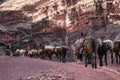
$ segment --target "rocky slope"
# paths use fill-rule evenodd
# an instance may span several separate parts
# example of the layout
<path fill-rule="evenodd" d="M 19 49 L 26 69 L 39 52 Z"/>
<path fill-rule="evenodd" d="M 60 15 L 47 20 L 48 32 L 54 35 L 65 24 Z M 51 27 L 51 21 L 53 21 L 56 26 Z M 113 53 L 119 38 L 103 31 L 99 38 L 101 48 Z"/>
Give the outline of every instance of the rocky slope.
<path fill-rule="evenodd" d="M 43 19 L 47 19 L 51 23 L 45 26 L 56 27 L 67 28 L 69 33 L 69 31 L 74 31 L 74 29 L 76 29 L 80 30 L 84 27 L 92 25 L 90 24 L 92 23 L 88 24 L 84 24 L 87 23 L 87 18 L 92 15 L 94 14 L 95 8 L 94 0 L 16 0 L 18 1 L 13 0 L 9 0 L 7 1 L 6 1 L 0 5 L 0 10 L 1 14 L 0 18 L 6 16 L 5 19 L 2 20 L 1 18 L 0 23 L 1 24 L 8 26 L 16 25 L 22 27 L 20 26 L 26 27 L 26 25 L 30 27 L 31 27 L 33 23 L 38 24 Z M 118 0 L 115 0 L 114 3 L 119 3 Z M 106 2 L 103 3 L 103 4 L 104 9 L 105 7 Z M 99 23 L 99 21 L 98 19 L 97 24 L 99 24 L 102 22 Z M 2 16 L 4 12 L 5 14 L 6 15 Z M 103 0 L 104 2 L 106 0 Z M 19 14 L 19 18 L 18 16 Z M 27 18 L 29 19 L 26 19 Z"/>
<path fill-rule="evenodd" d="M 86 33 L 87 33 L 87 36 L 91 36 L 102 39 L 102 40 L 109 39 L 115 41 L 115 40 L 119 40 L 120 38 L 120 25 L 118 24 L 111 24 L 109 25 L 104 28 L 99 28 L 95 27 L 97 28 L 93 27 L 89 27 L 85 28 L 82 30 L 78 32 L 75 32 L 70 35 L 69 35 L 68 39 L 69 37 L 69 42 L 70 46 L 71 44 L 75 44 L 76 40 L 80 38 L 81 36 L 81 32 Z"/>
<path fill-rule="evenodd" d="M 0 6 L 0 25 L 2 25 L 0 29 L 4 30 L 2 28 L 3 25 L 6 29 L 20 29 L 22 28 L 21 32 L 23 31 L 25 34 L 27 31 L 22 29 L 31 29 L 32 30 L 31 31 L 28 30 L 28 35 L 32 31 L 33 33 L 36 32 L 52 32 L 55 34 L 52 36 L 58 36 L 61 38 L 65 39 L 66 34 L 74 32 L 78 32 L 83 29 L 87 27 L 88 28 L 94 24 L 95 25 L 101 25 L 101 23 L 102 23 L 100 19 L 96 20 L 98 19 L 93 20 L 93 22 L 89 22 L 88 20 L 89 16 L 94 16 L 95 12 L 95 7 L 94 0 L 6 0 Z M 115 6 L 119 7 L 119 1 L 117 0 L 114 1 Z M 115 8 L 116 12 L 119 12 L 119 8 Z M 104 2 L 103 6 L 105 9 L 105 2 Z M 94 33 L 89 32 L 92 34 Z M 103 33 L 102 35 L 104 35 Z"/>
<path fill-rule="evenodd" d="M 13 0 L 9 0 L 0 5 L 0 9 L 1 15 L 0 17 L 2 18 L 3 13 L 6 13 L 6 17 L 3 21 L 2 19 L 0 23 L 1 24 L 8 26 L 12 26 L 17 24 L 19 27 L 23 26 L 25 27 L 28 23 L 30 28 L 31 25 L 32 27 L 32 23 L 37 23 L 43 19 L 45 18 L 52 22 L 50 26 L 53 27 L 63 27 L 61 28 L 71 27 L 71 30 L 75 25 L 79 24 L 83 25 L 84 23 L 84 20 L 83 21 L 82 19 L 83 23 L 78 22 L 79 17 L 77 16 L 82 14 L 86 13 L 84 12 L 95 10 L 93 9 L 94 7 L 93 0 L 85 0 L 87 1 L 81 0 L 70 0 L 72 1 L 66 0 L 19 0 L 15 1 Z M 84 18 L 85 17 L 83 14 L 83 20 Z M 15 16 L 19 15 L 19 17 L 17 17 Z M 16 18 L 15 20 L 14 17 L 16 17 Z M 26 19 L 27 17 L 29 19 Z M 82 26 L 84 27 L 86 25 Z M 11 15 L 12 13 L 12 17 Z M 24 18 L 25 16 L 26 18 Z M 17 19 L 18 18 L 18 21 Z"/>
<path fill-rule="evenodd" d="M 11 38 L 15 38 L 14 37 L 9 34 L 9 30 L 11 30 L 14 32 L 20 29 L 22 31 L 17 31 L 20 32 L 24 31 L 21 34 L 27 35 L 28 33 L 29 35 L 31 31 L 34 32 L 32 33 L 37 32 L 53 32 L 53 36 L 57 37 L 62 38 L 63 41 L 65 37 L 68 32 L 73 31 L 77 28 L 78 22 L 78 15 L 82 15 L 81 19 L 83 18 L 82 22 L 80 21 L 79 20 L 80 25 L 84 25 L 78 28 L 80 29 L 85 26 L 84 23 L 85 16 L 81 14 L 83 14 L 87 11 L 84 10 L 88 8 L 84 7 L 79 7 L 82 6 L 83 2 L 84 1 L 74 0 L 70 0 L 72 1 L 66 0 L 16 0 L 18 1 L 12 0 L 7 0 L 9 1 L 4 1 L 0 6 L 0 28 L 3 33 L 1 33 L 2 36 L 4 32 L 5 36 L 7 33 L 7 36 L 11 36 Z M 87 2 L 83 5 L 86 5 L 87 3 L 91 3 L 90 4 L 88 4 L 93 6 L 93 0 L 88 1 L 86 0 Z M 27 30 L 22 30 L 24 29 L 32 29 L 31 30 L 30 32 L 29 30 L 27 34 L 26 33 Z M 5 30 L 3 30 L 3 25 L 5 28 Z M 4 36 L 2 41 L 7 41 L 5 40 L 4 40 Z M 5 31 L 6 31 L 8 32 L 5 33 Z"/>

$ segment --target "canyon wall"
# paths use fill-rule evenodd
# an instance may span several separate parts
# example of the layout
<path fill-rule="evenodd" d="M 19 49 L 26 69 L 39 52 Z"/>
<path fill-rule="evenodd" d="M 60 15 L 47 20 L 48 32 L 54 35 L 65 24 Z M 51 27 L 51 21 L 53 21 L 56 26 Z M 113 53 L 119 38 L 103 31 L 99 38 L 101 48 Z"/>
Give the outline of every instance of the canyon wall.
<path fill-rule="evenodd" d="M 96 12 L 94 11 L 96 10 L 94 0 L 9 0 L 7 1 L 6 1 L 0 5 L 0 23 L 1 25 L 6 27 L 9 31 L 9 28 L 14 28 L 18 30 L 19 28 L 21 31 L 21 27 L 23 29 L 31 29 L 33 33 L 36 32 L 53 32 L 54 34 L 54 36 L 58 36 L 58 34 L 59 34 L 60 38 L 62 35 L 64 39 L 66 35 L 73 32 L 79 31 L 86 27 L 89 27 L 94 25 L 98 25 L 98 26 L 102 25 L 102 22 L 100 18 L 96 19 L 94 19 L 91 21 L 90 22 L 89 17 L 91 17 L 95 16 Z M 113 2 L 114 4 L 115 12 L 118 13 L 120 12 L 120 4 L 119 0 L 114 0 Z M 103 5 L 102 3 L 103 8 L 106 8 L 106 0 L 103 0 Z M 55 32 L 58 31 L 62 31 L 63 33 L 64 34 L 60 34 Z M 62 30 L 59 30 L 60 29 Z M 29 32 L 28 33 L 29 35 Z"/>

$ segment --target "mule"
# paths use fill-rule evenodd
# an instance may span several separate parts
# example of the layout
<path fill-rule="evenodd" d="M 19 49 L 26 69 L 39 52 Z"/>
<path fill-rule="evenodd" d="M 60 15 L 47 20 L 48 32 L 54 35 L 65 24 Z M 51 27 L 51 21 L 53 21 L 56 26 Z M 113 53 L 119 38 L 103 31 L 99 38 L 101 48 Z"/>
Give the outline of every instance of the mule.
<path fill-rule="evenodd" d="M 74 52 L 75 56 L 76 56 L 78 61 L 82 61 L 83 57 L 83 46 L 84 38 L 82 37 L 75 42 L 76 46 Z M 83 35 L 83 34 L 82 33 L 82 35 Z"/>
<path fill-rule="evenodd" d="M 61 62 L 66 62 L 66 59 L 67 51 L 70 49 L 66 46 L 61 46 L 61 50 L 60 59 Z"/>
<path fill-rule="evenodd" d="M 34 58 L 38 58 L 38 50 L 34 49 L 28 51 L 28 56 Z"/>
<path fill-rule="evenodd" d="M 68 49 L 70 49 L 66 46 L 56 46 L 58 47 L 54 47 L 49 55 L 51 60 L 52 57 L 54 53 L 55 54 L 58 61 L 62 62 L 66 62 L 66 55 Z"/>
<path fill-rule="evenodd" d="M 50 45 L 44 45 L 40 47 L 38 51 L 39 51 L 40 57 L 40 58 L 45 59 L 53 60 L 52 59 L 52 54 L 55 54 L 55 47 Z"/>
<path fill-rule="evenodd" d="M 98 54 L 100 62 L 100 66 L 103 66 L 103 56 L 104 58 L 106 67 L 108 65 L 107 60 L 108 51 L 110 51 L 111 55 L 111 63 L 113 63 L 113 44 L 112 40 L 104 40 L 103 42 L 102 40 L 102 44 L 103 45 L 99 46 L 98 50 Z"/>
<path fill-rule="evenodd" d="M 98 46 L 98 42 L 95 38 L 91 37 L 87 37 L 87 39 L 86 37 L 83 43 L 83 51 L 85 54 L 85 66 L 86 68 L 89 62 L 92 66 L 92 68 L 97 68 L 97 60 L 96 62 L 97 54 Z"/>
<path fill-rule="evenodd" d="M 58 46 L 54 48 L 54 54 L 56 55 L 57 59 L 57 60 L 61 62 L 62 61 L 61 58 L 62 50 L 60 46 Z"/>
<path fill-rule="evenodd" d="M 18 56 L 21 57 L 19 56 L 25 57 L 26 50 L 22 49 L 17 49 L 15 52 L 16 56 Z"/>
<path fill-rule="evenodd" d="M 52 60 L 52 55 L 54 52 L 54 46 L 48 45 L 50 46 L 44 46 L 43 50 L 43 54 L 42 54 L 44 58 L 49 58 L 47 59 Z"/>
<path fill-rule="evenodd" d="M 52 56 L 55 55 L 57 59 L 57 60 L 61 62 L 61 61 L 64 62 L 66 61 L 66 51 L 69 49 L 65 46 L 58 46 L 54 47 L 56 46 L 52 46 L 48 45 L 50 46 L 45 46 L 41 47 L 40 51 L 41 49 L 40 54 L 42 59 L 46 59 L 49 58 L 47 59 L 52 60 Z"/>
<path fill-rule="evenodd" d="M 83 59 L 83 48 L 81 47 L 76 47 L 74 51 L 75 56 L 76 56 L 78 61 L 82 61 Z"/>
<path fill-rule="evenodd" d="M 5 55 L 9 56 L 13 56 L 12 51 L 10 49 L 6 49 L 5 51 Z"/>
<path fill-rule="evenodd" d="M 120 40 L 116 40 L 118 41 L 114 41 L 114 46 L 113 51 L 115 52 L 116 62 L 117 63 L 119 63 L 120 65 Z"/>

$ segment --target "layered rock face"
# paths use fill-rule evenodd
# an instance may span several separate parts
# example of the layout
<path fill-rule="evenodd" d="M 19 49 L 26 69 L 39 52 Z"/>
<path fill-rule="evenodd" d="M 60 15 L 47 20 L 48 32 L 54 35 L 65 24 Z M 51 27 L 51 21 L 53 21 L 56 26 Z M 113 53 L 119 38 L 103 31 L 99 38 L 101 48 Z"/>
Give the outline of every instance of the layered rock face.
<path fill-rule="evenodd" d="M 0 18 L 1 16 L 0 20 L 0 24 L 4 26 L 10 26 L 13 25 L 11 26 L 15 25 L 16 26 L 21 23 L 27 23 L 29 20 L 29 18 L 23 14 L 21 10 L 16 10 L 12 11 L 8 10 L 9 11 L 4 11 L 0 12 Z M 27 27 L 27 26 L 26 25 L 26 27 Z"/>
<path fill-rule="evenodd" d="M 68 33 L 79 31 L 85 27 L 92 26 L 93 24 L 96 25 L 101 25 L 102 23 L 101 19 L 94 19 L 93 21 L 89 21 L 89 17 L 92 16 L 94 16 L 96 8 L 95 7 L 94 0 L 8 0 L 0 5 L 0 24 L 4 26 L 7 26 L 7 28 L 11 27 L 20 28 L 22 27 L 26 29 L 32 29 L 33 32 L 54 32 L 54 33 L 58 31 L 62 31 L 62 34 L 58 36 L 61 36 L 59 37 L 63 36 L 64 39 L 66 37 L 64 36 Z M 116 3 L 118 8 L 119 6 L 119 1 L 115 0 L 114 3 L 115 5 Z M 104 4 L 102 5 L 105 9 L 106 0 L 102 0 L 104 1 Z M 118 10 L 116 7 L 116 12 L 120 12 Z M 58 33 L 59 35 L 59 32 L 54 35 L 55 37 Z"/>
<path fill-rule="evenodd" d="M 53 22 L 49 25 L 52 27 L 54 27 L 69 28 L 69 30 L 71 30 L 75 27 L 82 26 L 78 28 L 81 28 L 85 26 L 84 24 L 85 22 L 85 17 L 88 15 L 82 15 L 88 11 L 93 11 L 94 9 L 94 7 L 93 0 L 88 0 L 90 1 L 86 0 L 87 1 L 81 0 L 34 0 L 36 1 L 32 0 L 19 0 L 17 1 L 11 0 L 6 2 L 4 2 L 1 6 L 0 4 L 0 8 L 1 12 L 6 13 L 7 11 L 7 14 L 5 15 L 5 19 L 8 19 L 6 20 L 1 20 L 0 24 L 1 22 L 4 25 L 10 26 L 14 24 L 14 20 L 16 21 L 15 26 L 17 22 L 21 23 L 25 23 L 29 22 L 33 23 L 37 23 L 43 19 L 45 18 L 51 22 Z M 12 17 L 15 15 L 16 19 L 12 19 L 11 16 L 12 14 Z M 30 18 L 29 19 L 29 21 L 27 18 L 27 21 L 24 17 L 26 17 Z M 20 18 L 17 17 L 16 17 L 18 14 Z M 4 17 L 4 16 L 1 15 L 1 17 Z M 11 14 L 10 12 L 11 10 Z M 24 16 L 23 18 L 23 14 Z M 31 22 L 30 20 L 31 18 Z M 17 19 L 18 18 L 18 21 Z M 24 22 L 25 21 L 27 22 Z"/>

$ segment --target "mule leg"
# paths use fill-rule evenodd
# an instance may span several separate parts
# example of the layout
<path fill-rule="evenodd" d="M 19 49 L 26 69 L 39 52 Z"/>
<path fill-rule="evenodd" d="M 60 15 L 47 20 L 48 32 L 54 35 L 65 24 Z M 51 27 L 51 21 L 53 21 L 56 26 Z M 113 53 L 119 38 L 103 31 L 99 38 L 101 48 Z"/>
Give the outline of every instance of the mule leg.
<path fill-rule="evenodd" d="M 59 60 L 60 62 L 60 55 L 59 54 L 55 54 L 58 62 Z"/>
<path fill-rule="evenodd" d="M 80 54 L 77 54 L 77 60 L 80 61 Z"/>
<path fill-rule="evenodd" d="M 52 60 L 52 54 L 50 52 L 49 56 L 49 60 Z"/>
<path fill-rule="evenodd" d="M 78 54 L 78 60 L 81 61 L 82 61 L 82 54 Z"/>
<path fill-rule="evenodd" d="M 38 58 L 38 54 L 39 53 L 35 52 L 36 58 Z"/>
<path fill-rule="evenodd" d="M 83 54 L 81 54 L 81 58 L 80 58 L 82 62 L 83 60 Z"/>
<path fill-rule="evenodd" d="M 113 53 L 111 53 L 111 62 L 113 65 Z"/>
<path fill-rule="evenodd" d="M 91 64 L 92 56 L 90 53 L 88 56 L 88 64 Z"/>
<path fill-rule="evenodd" d="M 66 53 L 62 53 L 62 62 L 64 62 L 65 64 L 66 60 Z"/>
<path fill-rule="evenodd" d="M 62 53 L 60 51 L 59 56 L 59 61 L 62 62 Z"/>
<path fill-rule="evenodd" d="M 103 66 L 103 59 L 102 61 L 103 57 L 104 56 L 99 56 L 100 66 Z"/>
<path fill-rule="evenodd" d="M 97 67 L 97 56 L 95 55 L 94 61 L 95 59 L 95 65 L 94 63 L 96 69 Z"/>
<path fill-rule="evenodd" d="M 83 49 L 81 49 L 80 58 L 81 61 L 83 61 Z"/>
<path fill-rule="evenodd" d="M 94 59 L 94 55 L 91 54 L 91 63 L 93 70 L 95 68 L 94 65 L 95 64 Z"/>
<path fill-rule="evenodd" d="M 118 55 L 119 57 L 119 65 L 120 63 L 120 51 Z"/>
<path fill-rule="evenodd" d="M 103 58 L 104 54 L 103 56 L 104 51 L 103 53 L 102 48 L 103 47 L 99 46 L 98 51 L 99 62 L 99 66 L 103 66 Z"/>
<path fill-rule="evenodd" d="M 108 65 L 107 62 L 107 52 L 105 55 L 105 61 L 106 67 Z"/>
<path fill-rule="evenodd" d="M 85 67 L 87 67 L 87 66 L 88 60 L 87 62 L 88 58 L 88 56 L 89 55 L 85 54 Z"/>
<path fill-rule="evenodd" d="M 118 63 L 118 52 L 116 52 L 115 55 L 116 59 L 116 63 Z"/>
<path fill-rule="evenodd" d="M 60 57 L 60 62 L 62 62 L 62 54 Z"/>
<path fill-rule="evenodd" d="M 97 56 L 94 54 L 91 55 L 91 60 L 92 68 L 97 68 Z"/>
<path fill-rule="evenodd" d="M 42 59 L 46 59 L 46 55 L 45 54 L 47 53 L 42 53 Z"/>

